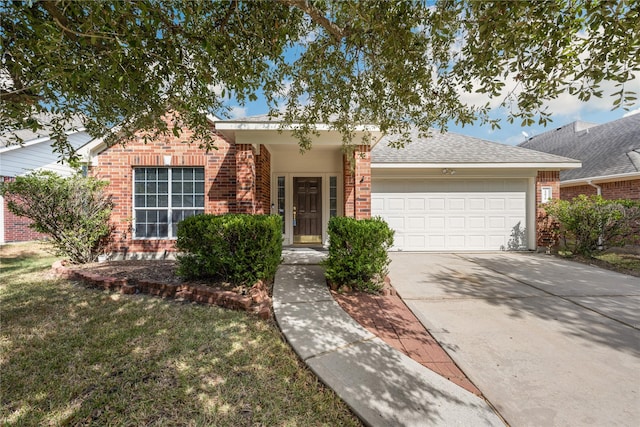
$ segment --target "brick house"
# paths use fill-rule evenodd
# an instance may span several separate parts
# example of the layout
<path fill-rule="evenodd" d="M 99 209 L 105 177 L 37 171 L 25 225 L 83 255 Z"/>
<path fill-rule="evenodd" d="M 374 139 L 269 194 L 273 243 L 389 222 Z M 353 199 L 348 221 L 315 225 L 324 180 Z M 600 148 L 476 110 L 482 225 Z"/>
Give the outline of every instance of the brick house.
<path fill-rule="evenodd" d="M 504 250 L 517 224 L 526 235 L 525 249 L 535 249 L 537 244 L 535 219 L 537 206 L 541 199 L 558 193 L 559 170 L 580 166 L 575 160 L 453 134 L 438 134 L 431 138 L 416 138 L 402 151 L 388 147 L 390 139 L 373 126 L 359 126 L 355 132 L 355 142 L 368 134 L 370 145 L 358 145 L 348 159 L 344 154 L 340 134 L 325 125 L 317 125 L 312 150 L 302 154 L 290 128 L 280 129 L 280 123 L 264 115 L 234 120 L 210 120 L 217 149 L 207 152 L 187 142 L 192 134 L 187 130 L 178 137 L 168 135 L 144 145 L 141 139 L 108 148 L 99 138 L 81 149 L 90 161 L 91 174 L 110 182 L 109 190 L 116 204 L 112 219 L 116 227 L 112 252 L 119 254 L 164 254 L 173 250 L 177 223 L 187 216 L 199 213 L 271 213 L 283 216 L 283 244 L 327 244 L 327 221 L 334 216 L 365 218 L 375 215 L 385 218 L 396 230 L 396 250 Z"/>
<path fill-rule="evenodd" d="M 577 121 L 548 132 L 535 136 L 520 144 L 520 147 L 577 159 L 582 161 L 582 168 L 560 171 L 560 198 L 569 200 L 581 194 L 590 195 L 600 194 L 606 199 L 625 199 L 640 200 L 640 114 L 636 114 L 600 125 Z"/>
<path fill-rule="evenodd" d="M 52 145 L 53 141 L 46 130 L 34 132 L 29 129 L 23 129 L 12 132 L 22 140 L 22 144 L 17 144 L 13 142 L 8 134 L 0 136 L 0 182 L 11 182 L 18 176 L 24 175 L 32 171 L 43 170 L 55 172 L 63 176 L 68 176 L 76 172 L 70 166 L 60 161 L 57 154 L 53 152 Z M 7 203 L 4 197 L 0 195 L 0 243 L 31 241 L 44 238 L 45 236 L 29 228 L 31 221 L 26 218 L 16 216 L 8 210 Z M 82 122 L 78 117 L 69 126 L 67 134 L 69 144 L 75 149 L 82 147 L 93 139 L 84 129 Z M 43 115 L 36 118 L 46 126 L 51 119 L 51 116 Z"/>

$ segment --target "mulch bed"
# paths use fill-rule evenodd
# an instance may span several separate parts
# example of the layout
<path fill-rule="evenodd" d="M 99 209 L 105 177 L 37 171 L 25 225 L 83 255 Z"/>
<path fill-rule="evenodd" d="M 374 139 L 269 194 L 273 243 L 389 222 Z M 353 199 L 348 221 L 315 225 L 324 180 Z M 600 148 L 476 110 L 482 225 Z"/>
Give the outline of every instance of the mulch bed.
<path fill-rule="evenodd" d="M 272 315 L 270 292 L 270 284 L 260 281 L 251 287 L 237 286 L 224 282 L 205 280 L 184 280 L 176 275 L 177 263 L 173 260 L 129 260 L 79 265 L 66 265 L 60 261 L 53 265 L 53 271 L 60 276 L 72 279 L 78 279 L 88 285 L 127 294 L 143 293 L 180 300 L 221 306 L 226 308 L 249 311 L 264 319 L 269 319 Z"/>

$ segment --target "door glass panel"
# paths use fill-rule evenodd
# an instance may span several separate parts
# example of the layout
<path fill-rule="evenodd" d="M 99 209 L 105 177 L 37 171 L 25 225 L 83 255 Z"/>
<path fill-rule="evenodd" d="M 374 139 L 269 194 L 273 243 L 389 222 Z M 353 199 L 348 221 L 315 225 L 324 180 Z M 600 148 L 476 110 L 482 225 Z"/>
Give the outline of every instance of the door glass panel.
<path fill-rule="evenodd" d="M 278 214 L 282 219 L 282 233 L 285 233 L 285 176 L 281 176 L 277 178 L 277 208 Z"/>

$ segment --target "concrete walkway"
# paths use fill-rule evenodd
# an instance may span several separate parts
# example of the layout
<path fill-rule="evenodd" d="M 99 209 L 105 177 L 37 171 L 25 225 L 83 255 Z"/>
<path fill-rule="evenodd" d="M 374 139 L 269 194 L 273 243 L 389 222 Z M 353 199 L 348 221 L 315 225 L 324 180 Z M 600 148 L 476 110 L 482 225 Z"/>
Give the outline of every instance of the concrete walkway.
<path fill-rule="evenodd" d="M 485 401 L 426 368 L 388 345 L 362 327 L 343 311 L 331 296 L 325 281 L 322 268 L 318 264 L 325 254 L 312 250 L 288 249 L 283 252 L 284 262 L 277 271 L 273 293 L 273 302 L 275 317 L 284 335 L 299 356 L 324 383 L 335 391 L 352 409 L 367 426 L 503 426 L 504 424 Z"/>

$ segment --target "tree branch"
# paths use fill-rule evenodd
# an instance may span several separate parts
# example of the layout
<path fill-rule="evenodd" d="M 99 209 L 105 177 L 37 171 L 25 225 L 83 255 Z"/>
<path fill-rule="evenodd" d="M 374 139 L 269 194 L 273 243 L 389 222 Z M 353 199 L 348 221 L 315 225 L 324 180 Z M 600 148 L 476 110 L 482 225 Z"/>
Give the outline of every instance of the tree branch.
<path fill-rule="evenodd" d="M 88 38 L 98 38 L 111 41 L 117 42 L 117 39 L 113 37 L 110 37 L 98 34 L 91 34 L 79 32 L 69 28 L 70 24 L 67 18 L 63 15 L 60 12 L 55 6 L 55 2 L 51 1 L 45 1 L 41 3 L 44 8 L 52 17 L 54 21 L 71 39 L 76 40 L 81 37 Z"/>
<path fill-rule="evenodd" d="M 331 21 L 324 15 L 322 11 L 310 4 L 308 0 L 278 0 L 283 4 L 295 7 L 301 10 L 308 15 L 316 23 L 324 28 L 327 32 L 333 36 L 337 42 L 348 35 L 347 29 L 340 27 Z"/>

